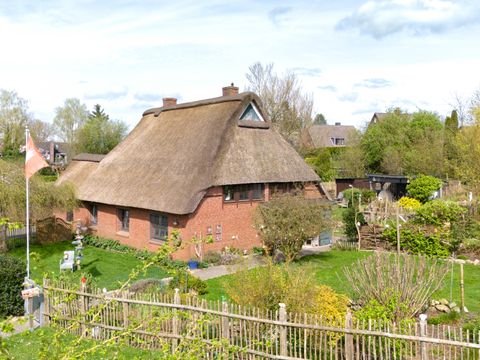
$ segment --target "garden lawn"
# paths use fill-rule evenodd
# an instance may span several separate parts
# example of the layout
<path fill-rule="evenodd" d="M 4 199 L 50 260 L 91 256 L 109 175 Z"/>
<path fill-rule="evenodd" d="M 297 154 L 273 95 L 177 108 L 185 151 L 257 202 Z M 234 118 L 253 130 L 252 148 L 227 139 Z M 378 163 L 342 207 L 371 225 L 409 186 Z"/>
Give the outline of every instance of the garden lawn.
<path fill-rule="evenodd" d="M 84 246 L 83 257 L 80 271 L 75 271 L 73 276 L 80 279 L 83 273 L 90 274 L 94 280 L 94 285 L 111 290 L 119 287 L 119 284 L 127 280 L 132 269 L 143 262 L 132 255 L 110 251 L 89 246 Z M 41 284 L 45 273 L 51 274 L 52 273 L 56 274 L 60 273 L 59 264 L 65 250 L 73 250 L 74 246 L 69 241 L 46 245 L 31 245 L 30 250 L 31 254 L 30 258 L 31 276 L 36 282 Z M 167 273 L 159 267 L 153 266 L 148 269 L 146 273 L 139 276 L 139 278 L 155 278 L 159 279 L 167 276 Z M 8 254 L 21 259 L 25 261 L 26 255 L 26 249 L 22 247 L 10 250 Z"/>
<path fill-rule="evenodd" d="M 304 267 L 314 274 L 315 278 L 319 284 L 327 285 L 334 289 L 336 292 L 345 294 L 352 298 L 353 293 L 350 285 L 346 279 L 342 268 L 351 266 L 357 261 L 372 255 L 372 252 L 359 251 L 346 251 L 332 250 L 330 251 L 304 257 L 294 263 L 294 266 Z M 480 266 L 465 265 L 464 270 L 465 292 L 465 302 L 468 309 L 473 312 L 480 313 Z M 457 263 L 454 267 L 454 276 L 453 285 L 451 288 L 451 282 L 450 271 L 446 276 L 443 282 L 443 287 L 432 296 L 436 299 L 445 298 L 450 300 L 450 289 L 452 288 L 452 300 L 460 305 L 459 274 L 459 266 Z M 232 275 L 227 275 L 222 277 L 207 280 L 208 292 L 204 297 L 209 300 L 219 300 L 224 296 L 229 299 L 224 289 L 223 284 L 231 279 Z"/>

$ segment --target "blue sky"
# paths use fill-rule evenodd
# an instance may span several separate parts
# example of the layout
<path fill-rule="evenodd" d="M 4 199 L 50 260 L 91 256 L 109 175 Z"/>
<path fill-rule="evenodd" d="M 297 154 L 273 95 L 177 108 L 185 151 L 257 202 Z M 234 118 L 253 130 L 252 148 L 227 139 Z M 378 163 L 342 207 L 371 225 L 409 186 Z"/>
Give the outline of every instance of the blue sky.
<path fill-rule="evenodd" d="M 0 88 L 14 90 L 29 102 L 29 108 L 35 117 L 47 121 L 53 120 L 56 106 L 61 106 L 67 97 L 77 97 L 91 109 L 98 102 L 112 118 L 121 119 L 132 127 L 137 123 L 145 109 L 161 105 L 161 97 L 178 97 L 180 102 L 220 96 L 222 87 L 233 82 L 243 90 L 246 85 L 245 75 L 249 66 L 258 61 L 265 63 L 273 62 L 277 72 L 295 71 L 301 80 L 305 91 L 314 95 L 315 111 L 323 113 L 329 123 L 339 122 L 362 127 L 374 112 L 397 106 L 409 111 L 420 109 L 436 111 L 443 117 L 450 112 L 456 96 L 467 97 L 480 86 L 480 2 L 472 0 L 417 0 L 259 1 L 246 0 L 216 1 L 183 0 L 173 1 L 70 1 L 62 0 L 26 1 L 0 1 L 0 31 L 2 51 L 0 57 Z"/>

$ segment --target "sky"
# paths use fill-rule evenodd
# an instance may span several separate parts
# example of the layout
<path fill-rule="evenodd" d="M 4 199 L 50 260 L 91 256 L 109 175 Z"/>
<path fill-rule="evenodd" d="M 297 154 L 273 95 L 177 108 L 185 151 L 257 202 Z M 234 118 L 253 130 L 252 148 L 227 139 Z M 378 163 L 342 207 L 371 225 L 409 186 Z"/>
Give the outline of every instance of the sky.
<path fill-rule="evenodd" d="M 399 107 L 407 111 L 426 110 L 445 116 L 450 113 L 457 97 L 465 99 L 480 87 L 480 1 L 476 0 L 296 0 L 288 1 L 218 0 L 134 1 L 62 0 L 0 0 L 0 89 L 14 91 L 28 102 L 32 117 L 45 121 L 53 121 L 55 110 L 68 98 L 79 98 L 91 111 L 98 102 L 112 118 L 124 121 L 131 128 L 137 124 L 145 109 L 161 106 L 163 97 L 177 97 L 179 103 L 220 96 L 222 87 L 234 83 L 242 91 L 246 89 L 246 74 L 254 62 L 273 63 L 276 73 L 296 72 L 305 92 L 314 96 L 314 113 L 323 113 L 329 124 L 337 122 L 362 128 L 375 112 L 382 112 L 393 107 Z"/>

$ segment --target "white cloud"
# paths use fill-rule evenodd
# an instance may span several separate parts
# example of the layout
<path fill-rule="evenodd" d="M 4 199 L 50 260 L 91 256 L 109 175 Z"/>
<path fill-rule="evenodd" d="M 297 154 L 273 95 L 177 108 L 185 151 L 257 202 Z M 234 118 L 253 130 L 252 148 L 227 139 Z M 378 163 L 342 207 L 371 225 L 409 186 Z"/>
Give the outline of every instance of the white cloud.
<path fill-rule="evenodd" d="M 404 32 L 415 35 L 422 35 L 432 33 L 440 33 L 453 29 L 480 23 L 480 4 L 471 1 L 461 0 L 456 1 L 444 0 L 369 0 L 348 16 L 340 20 L 336 26 L 336 30 L 358 29 L 361 33 L 373 36 L 378 39 L 400 32 Z"/>

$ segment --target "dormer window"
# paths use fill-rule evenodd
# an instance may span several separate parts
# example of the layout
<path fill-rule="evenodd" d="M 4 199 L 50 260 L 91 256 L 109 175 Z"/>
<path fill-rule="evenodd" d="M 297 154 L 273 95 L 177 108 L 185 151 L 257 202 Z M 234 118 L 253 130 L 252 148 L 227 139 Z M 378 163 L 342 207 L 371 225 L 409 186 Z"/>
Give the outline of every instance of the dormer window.
<path fill-rule="evenodd" d="M 263 122 L 265 121 L 256 106 L 252 103 L 250 103 L 247 107 L 243 113 L 240 118 L 241 121 L 252 121 Z"/>

